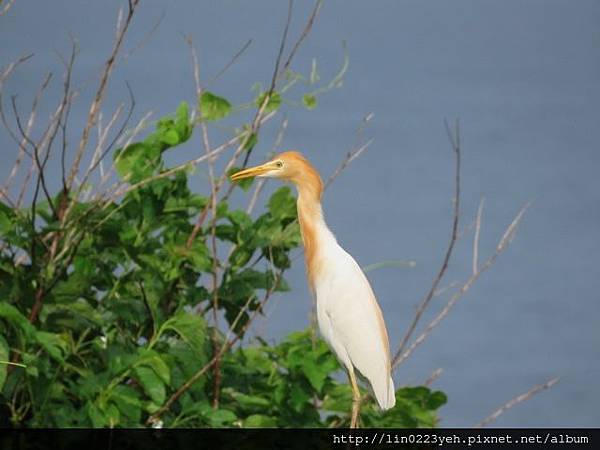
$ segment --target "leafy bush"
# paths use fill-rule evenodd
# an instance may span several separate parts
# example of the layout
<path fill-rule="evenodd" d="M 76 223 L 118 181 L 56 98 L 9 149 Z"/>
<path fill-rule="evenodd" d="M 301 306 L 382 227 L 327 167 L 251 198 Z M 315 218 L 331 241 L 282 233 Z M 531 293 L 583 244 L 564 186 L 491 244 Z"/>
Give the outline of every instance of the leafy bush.
<path fill-rule="evenodd" d="M 35 145 L 30 149 L 35 170 L 33 200 L 28 208 L 4 195 L 0 208 L 0 425 L 47 427 L 233 426 L 237 427 L 348 426 L 351 403 L 350 387 L 338 381 L 341 369 L 332 354 L 312 329 L 294 332 L 275 346 L 259 340 L 241 344 L 249 326 L 273 293 L 290 290 L 283 276 L 292 263 L 290 253 L 301 245 L 294 195 L 288 186 L 279 188 L 270 196 L 265 211 L 257 217 L 228 205 L 233 186 L 223 190 L 227 173 L 214 177 L 211 149 L 206 147 L 212 190 L 204 196 L 189 189 L 189 164 L 167 168 L 164 153 L 186 143 L 197 129 L 230 116 L 236 109 L 224 98 L 199 88 L 197 111 L 192 111 L 183 101 L 172 116 L 162 118 L 142 140 L 136 137 L 138 129 L 116 135 L 122 147 L 111 153 L 111 146 L 100 140 L 79 186 L 74 182 L 83 153 L 89 142 L 87 134 L 97 119 L 97 111 L 92 108 L 69 177 L 63 168 L 63 188 L 51 195 L 43 178 L 54 140 L 39 141 L 47 145 L 45 157 Z M 363 403 L 361 419 L 365 426 L 431 427 L 437 424 L 436 410 L 447 401 L 443 393 L 423 387 L 405 387 L 397 390 L 397 407 L 382 415 L 370 398 Z M 260 124 L 285 104 L 284 93 L 296 83 L 312 85 L 318 81 L 315 64 L 309 79 L 286 70 L 284 86 L 277 90 L 279 75 L 276 70 L 271 89 L 260 89 L 251 104 L 258 109 L 254 121 L 239 128 L 230 146 L 239 145 L 226 170 L 235 170 L 233 163 L 242 158 L 244 166 L 257 142 Z M 88 196 L 86 182 L 96 172 L 103 157 L 112 154 L 117 185 Z M 340 84 L 345 66 L 329 85 L 304 92 L 300 104 L 311 110 L 317 106 L 317 95 Z M 48 129 L 60 129 L 66 121 L 72 97 L 67 83 L 63 107 L 50 120 Z M 103 76 L 110 77 L 114 58 L 108 60 Z M 119 32 L 124 34 L 133 14 L 131 10 Z M 216 248 L 229 248 L 226 258 L 218 258 Z M 252 185 L 251 179 L 237 186 L 246 192 Z M 96 97 L 102 98 L 105 83 L 101 83 Z M 26 142 L 38 142 L 30 135 Z"/>
<path fill-rule="evenodd" d="M 200 280 L 212 272 L 215 262 L 210 250 L 211 226 L 203 227 L 191 246 L 185 245 L 194 227 L 192 219 L 203 212 L 210 199 L 189 190 L 187 173 L 183 172 L 153 180 L 112 202 L 74 202 L 69 225 L 63 226 L 45 201 L 35 205 L 36 227 L 32 226 L 31 210 L 1 205 L 0 218 L 3 251 L 0 260 L 0 319 L 3 325 L 0 340 L 0 360 L 23 364 L 16 366 L 0 365 L 1 400 L 13 426 L 139 426 L 166 401 L 169 396 L 199 370 L 226 344 L 225 338 L 206 318 L 212 307 L 210 300 L 215 294 Z M 278 345 L 243 346 L 223 353 L 218 408 L 213 402 L 214 373 L 208 372 L 190 387 L 161 418 L 166 426 L 302 426 L 347 425 L 352 391 L 332 377 L 340 368 L 327 346 L 308 331 L 294 333 Z M 254 219 L 241 210 L 231 210 L 225 201 L 218 202 L 215 226 L 216 239 L 233 246 L 217 290 L 219 310 L 241 338 L 252 315 L 261 310 L 261 298 L 270 292 L 289 290 L 280 274 L 291 266 L 289 252 L 301 244 L 293 194 L 287 185 L 272 193 L 265 212 Z M 146 138 L 115 152 L 115 168 L 120 176 L 136 184 L 166 171 L 162 153 L 189 140 L 193 129 L 186 103 L 182 103 L 173 117 L 163 118 Z M 366 426 L 433 426 L 436 422 L 435 412 L 445 401 L 443 394 L 421 387 L 400 389 L 397 393 L 398 407 L 382 416 L 370 402 L 363 407 L 362 420 Z M 52 258 L 48 239 L 56 236 L 63 256 Z M 30 315 L 38 298 L 44 299 L 37 319 Z M 271 267 L 259 271 L 256 260 L 268 260 Z M 30 260 L 17 264 L 14 256 L 26 254 Z M 218 334 L 216 347 L 210 336 Z M 217 105 L 225 104 L 215 95 Z M 60 194 L 53 201 L 60 203 Z"/>

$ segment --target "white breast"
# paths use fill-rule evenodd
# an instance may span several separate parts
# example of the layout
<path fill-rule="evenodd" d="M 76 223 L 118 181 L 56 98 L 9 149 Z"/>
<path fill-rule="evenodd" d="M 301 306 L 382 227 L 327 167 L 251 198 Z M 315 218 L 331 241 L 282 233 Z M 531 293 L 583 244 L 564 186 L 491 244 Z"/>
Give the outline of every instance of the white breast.
<path fill-rule="evenodd" d="M 394 386 L 390 374 L 389 344 L 382 315 L 368 280 L 352 256 L 342 249 L 328 229 L 321 229 L 319 235 L 320 250 L 318 255 L 321 269 L 313 281 L 316 298 L 318 323 L 322 335 L 343 365 L 349 370 L 356 368 L 369 382 L 381 408 L 386 409 L 393 407 L 395 400 Z"/>

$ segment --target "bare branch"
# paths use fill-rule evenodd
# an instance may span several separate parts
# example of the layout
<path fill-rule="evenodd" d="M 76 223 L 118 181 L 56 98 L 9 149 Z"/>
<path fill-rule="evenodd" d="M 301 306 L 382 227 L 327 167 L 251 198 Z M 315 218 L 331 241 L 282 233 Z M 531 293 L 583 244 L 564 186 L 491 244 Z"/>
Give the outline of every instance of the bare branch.
<path fill-rule="evenodd" d="M 279 69 L 285 46 L 289 29 L 291 22 L 292 17 L 293 5 L 294 0 L 288 0 L 288 12 L 280 45 L 279 51 L 277 56 L 271 83 L 266 97 L 268 103 L 268 98 L 273 92 L 275 88 L 279 74 Z M 287 62 L 291 61 L 291 57 L 294 55 L 290 55 Z M 298 41 L 295 45 L 299 45 Z"/>
<path fill-rule="evenodd" d="M 7 2 L 0 10 L 0 16 L 5 15 L 9 10 L 12 6 L 15 0 L 7 0 Z"/>
<path fill-rule="evenodd" d="M 445 127 L 448 134 L 448 138 L 455 154 L 455 190 L 454 199 L 453 218 L 450 239 L 442 264 L 428 292 L 419 305 L 415 313 L 414 317 L 397 350 L 392 361 L 392 367 L 397 366 L 401 360 L 401 356 L 405 348 L 424 312 L 427 308 L 447 270 L 450 259 L 457 239 L 460 211 L 460 185 L 461 163 L 461 150 L 460 145 L 459 122 L 456 120 L 454 136 L 448 125 L 447 121 L 444 121 Z"/>
<path fill-rule="evenodd" d="M 559 377 L 555 377 L 544 383 L 534 386 L 526 392 L 512 399 L 503 405 L 483 420 L 474 426 L 474 428 L 481 428 L 496 420 L 500 416 L 508 410 L 518 404 L 528 400 L 538 393 L 551 387 L 559 381 Z"/>
<path fill-rule="evenodd" d="M 395 368 L 407 359 L 418 346 L 430 335 L 433 330 L 448 314 L 454 305 L 472 286 L 477 280 L 481 274 L 491 267 L 499 255 L 507 248 L 510 241 L 506 236 L 513 236 L 529 204 L 526 204 L 518 213 L 507 228 L 494 253 L 479 267 L 477 272 L 471 275 L 458 291 L 453 294 L 444 307 L 427 326 L 421 335 L 420 334 L 407 349 L 402 353 L 397 355 L 394 359 L 392 367 Z"/>
<path fill-rule="evenodd" d="M 22 161 L 24 155 L 26 155 L 33 159 L 33 156 L 27 151 L 26 146 L 28 142 L 23 136 L 20 141 L 15 141 L 18 143 L 19 151 L 12 169 L 4 185 L 0 191 L 4 197 L 8 199 L 8 191 L 13 180 L 17 173 Z M 31 109 L 25 130 L 25 135 L 30 136 L 31 131 L 35 122 L 37 113 L 37 108 L 42 95 L 47 85 L 47 81 L 45 79 L 33 100 Z M 12 131 L 5 121 L 5 126 L 12 136 Z M 1 96 L 2 83 L 2 79 L 0 79 L 0 94 Z M 5 120 L 4 114 L 2 113 L 3 120 Z M 14 135 L 12 139 L 17 139 Z M 0 106 L 0 113 L 1 111 L 1 104 Z"/>
<path fill-rule="evenodd" d="M 83 130 L 81 139 L 68 177 L 66 182 L 67 190 L 70 190 L 78 172 L 80 163 L 88 143 L 91 129 L 95 125 L 106 90 L 110 76 L 115 64 L 117 55 L 122 45 L 125 36 L 133 18 L 135 10 L 138 5 L 140 0 L 131 0 L 129 3 L 129 10 L 122 26 L 118 27 L 114 46 L 109 57 L 106 62 L 101 76 L 99 85 L 89 111 L 86 123 Z M 119 17 L 118 26 L 122 20 Z"/>
<path fill-rule="evenodd" d="M 241 56 L 249 47 L 252 43 L 252 39 L 249 39 L 242 47 L 232 58 L 215 76 L 206 83 L 207 86 L 213 83 L 221 77 Z"/>
<path fill-rule="evenodd" d="M 513 220 L 506 230 L 498 244 L 496 250 L 497 253 L 503 252 L 512 241 L 516 235 L 516 231 L 524 215 L 527 210 L 531 205 L 531 201 L 525 204 L 520 210 L 517 215 Z"/>
<path fill-rule="evenodd" d="M 126 116 L 124 120 L 119 129 L 110 143 L 104 150 L 94 165 L 90 168 L 90 172 L 94 170 L 100 164 L 122 136 L 130 121 L 134 110 L 136 105 L 135 97 L 132 89 L 129 83 L 126 81 L 126 86 L 128 91 L 129 97 L 129 108 Z M 110 125 L 107 130 L 112 128 Z"/>
<path fill-rule="evenodd" d="M 477 273 L 478 269 L 479 240 L 481 224 L 481 221 L 484 203 L 484 198 L 482 198 L 479 205 L 475 222 L 475 229 L 473 247 L 472 272 L 472 274 Z"/>
<path fill-rule="evenodd" d="M 33 54 L 22 57 L 8 65 L 0 74 L 0 118 L 5 128 L 13 140 L 17 144 L 19 151 L 15 163 L 7 180 L 4 185 L 0 190 L 0 195 L 6 199 L 9 203 L 14 204 L 7 194 L 11 183 L 19 168 L 24 154 L 26 154 L 31 158 L 31 154 L 27 151 L 26 146 L 27 142 L 23 138 L 19 139 L 16 134 L 12 129 L 9 124 L 3 109 L 3 98 L 4 84 L 16 68 L 21 64 L 31 58 Z M 26 131 L 28 136 L 35 121 L 37 106 L 41 94 L 38 90 L 38 93 L 34 99 L 32 110 L 29 116 Z"/>
<path fill-rule="evenodd" d="M 286 61 L 281 70 L 277 75 L 278 78 L 285 73 L 288 69 L 296 53 L 311 30 L 322 5 L 322 0 L 317 0 L 309 18 L 302 32 L 293 47 Z"/>
<path fill-rule="evenodd" d="M 423 384 L 428 387 L 432 385 L 442 374 L 443 373 L 443 369 L 442 368 L 438 368 L 433 372 L 432 373 Z"/>
<path fill-rule="evenodd" d="M 369 139 L 365 144 L 354 150 L 349 151 L 346 156 L 339 165 L 326 182 L 324 186 L 326 188 L 343 172 L 350 163 L 361 155 L 365 150 L 369 148 L 373 141 L 373 139 Z"/>
<path fill-rule="evenodd" d="M 47 149 L 46 156 L 43 163 L 41 162 L 38 144 L 33 141 L 27 134 L 21 123 L 20 115 L 16 103 L 16 95 L 11 98 L 12 106 L 18 129 L 22 137 L 33 149 L 34 161 L 36 165 L 38 173 L 38 184 L 41 184 L 44 193 L 48 202 L 49 206 L 56 216 L 56 211 L 53 204 L 52 199 L 46 184 L 44 172 L 44 167 L 47 160 L 47 155 L 50 150 L 49 148 Z M 45 79 L 39 92 L 43 92 L 47 86 L 51 78 L 51 73 Z M 50 130 L 51 126 L 47 129 Z"/>
<path fill-rule="evenodd" d="M 124 61 L 130 57 L 134 53 L 140 49 L 148 42 L 158 29 L 166 15 L 167 14 L 163 11 L 160 15 L 158 19 L 148 32 L 146 34 L 135 46 L 122 56 L 121 60 Z"/>

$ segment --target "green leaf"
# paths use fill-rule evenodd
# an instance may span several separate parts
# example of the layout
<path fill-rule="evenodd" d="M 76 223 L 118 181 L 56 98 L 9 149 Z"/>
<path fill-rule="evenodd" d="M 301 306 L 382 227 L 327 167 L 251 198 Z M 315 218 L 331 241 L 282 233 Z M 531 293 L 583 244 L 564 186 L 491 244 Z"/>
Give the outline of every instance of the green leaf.
<path fill-rule="evenodd" d="M 352 391 L 350 386 L 345 384 L 333 384 L 327 391 L 323 403 L 323 409 L 328 411 L 345 412 L 349 410 L 352 400 Z"/>
<path fill-rule="evenodd" d="M 187 102 L 181 102 L 176 111 L 175 128 L 179 136 L 180 142 L 184 142 L 188 140 L 191 136 L 193 127 L 189 119 L 189 108 Z"/>
<path fill-rule="evenodd" d="M 151 144 L 139 142 L 130 145 L 123 149 L 116 150 L 114 159 L 116 171 L 121 178 L 133 183 L 138 182 L 145 178 L 151 176 L 158 167 L 160 163 L 161 148 Z"/>
<path fill-rule="evenodd" d="M 228 116 L 231 111 L 231 104 L 224 98 L 216 95 L 209 91 L 204 91 L 201 96 L 200 101 L 200 108 L 202 116 L 202 119 L 209 121 L 215 121 L 220 120 Z"/>
<path fill-rule="evenodd" d="M 165 130 L 161 135 L 160 133 L 160 140 L 171 147 L 176 145 L 178 144 L 180 140 L 179 135 L 175 129 L 170 128 L 170 129 Z"/>
<path fill-rule="evenodd" d="M 131 387 L 120 385 L 119 384 L 111 393 L 110 399 L 116 406 L 123 415 L 129 418 L 136 423 L 141 422 L 142 404 L 137 391 Z"/>
<path fill-rule="evenodd" d="M 26 366 L 25 372 L 30 376 L 37 379 L 39 375 L 39 371 L 36 364 L 45 365 L 46 360 L 40 358 L 36 355 L 33 355 L 29 353 L 23 353 L 22 358 L 23 362 Z"/>
<path fill-rule="evenodd" d="M 253 183 L 255 177 L 251 177 L 235 181 L 234 183 L 238 186 L 245 192 L 247 192 L 250 188 Z M 242 169 L 238 167 L 232 167 L 227 173 L 228 177 L 229 177 L 240 170 Z"/>
<path fill-rule="evenodd" d="M 145 348 L 138 348 L 139 359 L 134 363 L 134 366 L 146 366 L 152 368 L 154 371 L 161 379 L 166 385 L 169 385 L 171 380 L 170 373 L 170 369 L 166 362 L 161 358 L 160 354 L 153 350 Z"/>
<path fill-rule="evenodd" d="M 197 354 L 204 355 L 205 351 L 205 346 L 207 334 L 207 328 L 205 320 L 201 316 L 181 311 L 165 322 L 162 326 L 163 331 L 171 330 L 178 334 Z"/>
<path fill-rule="evenodd" d="M 218 409 L 210 413 L 209 418 L 211 426 L 216 427 L 220 427 L 225 425 L 229 425 L 237 419 L 236 415 L 233 411 L 226 409 Z"/>
<path fill-rule="evenodd" d="M 249 416 L 243 421 L 244 427 L 253 428 L 262 428 L 277 427 L 277 420 L 273 417 L 260 414 L 254 414 Z"/>
<path fill-rule="evenodd" d="M 107 420 L 107 425 L 111 428 L 115 427 L 119 422 L 120 420 L 120 414 L 118 409 L 115 404 L 110 404 L 106 407 L 105 412 Z"/>
<path fill-rule="evenodd" d="M 9 348 L 8 344 L 2 335 L 0 335 L 0 392 L 1 392 L 5 382 L 7 374 L 7 368 L 9 360 Z"/>
<path fill-rule="evenodd" d="M 251 218 L 245 211 L 241 210 L 235 210 L 229 212 L 228 217 L 231 223 L 242 229 L 247 229 L 252 226 L 253 223 Z"/>
<path fill-rule="evenodd" d="M 443 405 L 447 399 L 445 394 L 439 391 L 432 392 L 427 386 L 417 386 L 415 387 L 406 387 L 399 389 L 396 393 L 396 407 L 385 412 L 381 417 L 381 426 L 398 427 L 409 427 L 413 428 L 424 427 L 435 427 L 438 421 L 437 414 L 437 409 Z"/>
<path fill-rule="evenodd" d="M 248 151 L 252 149 L 257 143 L 258 141 L 258 137 L 256 133 L 251 132 L 249 126 L 245 132 L 250 134 L 247 138 L 245 137 L 244 149 Z"/>
<path fill-rule="evenodd" d="M 297 412 L 301 412 L 304 408 L 307 403 L 311 398 L 310 393 L 305 390 L 300 384 L 296 382 L 291 386 L 289 402 L 293 409 Z"/>
<path fill-rule="evenodd" d="M 191 248 L 188 249 L 186 246 L 180 245 L 173 247 L 169 245 L 168 248 L 169 252 L 173 254 L 176 259 L 182 258 L 188 260 L 191 264 L 192 267 L 200 272 L 207 272 L 212 270 L 212 260 L 210 256 L 209 251 L 205 243 L 198 239 L 196 239 L 193 243 Z"/>
<path fill-rule="evenodd" d="M 21 329 L 29 337 L 33 336 L 35 332 L 35 327 L 30 324 L 26 317 L 21 314 L 17 308 L 10 304 L 5 302 L 0 302 L 0 317 L 6 320 L 14 326 Z"/>
<path fill-rule="evenodd" d="M 14 215 L 11 209 L 3 203 L 0 202 L 0 235 L 5 235 L 9 233 L 13 229 L 13 225 L 11 217 Z"/>
<path fill-rule="evenodd" d="M 244 359 L 244 365 L 252 368 L 252 370 L 256 371 L 263 374 L 269 374 L 274 370 L 275 363 L 269 359 L 266 353 L 263 348 L 248 347 L 246 348 L 240 349 L 240 353 Z"/>
<path fill-rule="evenodd" d="M 316 108 L 317 104 L 317 100 L 316 96 L 309 94 L 305 94 L 302 99 L 303 103 L 308 110 L 312 110 Z"/>
<path fill-rule="evenodd" d="M 287 356 L 287 363 L 290 368 L 299 368 L 306 377 L 311 385 L 317 392 L 321 392 L 325 382 L 331 373 L 335 371 L 340 367 L 337 361 L 329 351 L 322 341 L 318 341 L 314 349 L 310 347 L 310 342 L 303 343 L 291 347 Z"/>
<path fill-rule="evenodd" d="M 163 381 L 156 373 L 153 369 L 145 366 L 139 366 L 134 369 L 136 378 L 146 393 L 152 400 L 155 404 L 162 405 L 166 398 L 166 390 Z"/>
<path fill-rule="evenodd" d="M 288 186 L 283 186 L 276 190 L 269 199 L 268 208 L 272 216 L 279 220 L 292 218 L 296 218 L 297 214 L 296 204 L 296 200 L 291 190 Z"/>
<path fill-rule="evenodd" d="M 282 98 L 280 94 L 274 91 L 270 96 L 266 106 L 265 105 L 264 113 L 269 113 L 277 109 L 281 106 L 282 102 Z M 268 92 L 264 92 L 258 96 L 256 100 L 256 105 L 259 109 L 263 104 L 267 96 Z"/>
<path fill-rule="evenodd" d="M 246 265 L 254 253 L 254 249 L 248 249 L 243 246 L 238 246 L 232 253 L 230 256 L 229 261 L 230 264 L 233 269 L 238 269 Z"/>
<path fill-rule="evenodd" d="M 44 322 L 52 321 L 53 323 L 68 324 L 73 327 L 77 328 L 81 328 L 85 326 L 102 324 L 103 318 L 99 311 L 91 306 L 86 300 L 80 298 L 73 302 L 63 304 L 59 303 L 49 304 L 45 305 L 42 311 L 41 316 Z"/>
<path fill-rule="evenodd" d="M 331 371 L 337 368 L 336 365 L 330 363 L 329 365 L 325 366 L 319 364 L 313 360 L 307 359 L 304 363 L 302 367 L 303 371 L 310 383 L 317 392 L 320 392 L 330 372 Z"/>
<path fill-rule="evenodd" d="M 60 362 L 64 362 L 64 356 L 68 350 L 68 345 L 62 337 L 58 334 L 47 332 L 41 331 L 37 331 L 35 335 L 36 339 L 39 343 L 48 353 L 52 358 Z"/>
<path fill-rule="evenodd" d="M 97 428 L 101 428 L 108 424 L 108 418 L 100 408 L 94 403 L 88 401 L 87 408 L 87 414 L 90 419 L 92 423 L 92 427 Z"/>
<path fill-rule="evenodd" d="M 250 410 L 264 410 L 270 408 L 270 401 L 266 398 L 255 395 L 248 395 L 240 392 L 234 391 L 229 391 L 228 394 L 243 408 Z"/>
<path fill-rule="evenodd" d="M 425 403 L 425 407 L 430 410 L 436 410 L 442 406 L 447 403 L 447 397 L 445 393 L 441 391 L 435 391 L 430 394 Z"/>

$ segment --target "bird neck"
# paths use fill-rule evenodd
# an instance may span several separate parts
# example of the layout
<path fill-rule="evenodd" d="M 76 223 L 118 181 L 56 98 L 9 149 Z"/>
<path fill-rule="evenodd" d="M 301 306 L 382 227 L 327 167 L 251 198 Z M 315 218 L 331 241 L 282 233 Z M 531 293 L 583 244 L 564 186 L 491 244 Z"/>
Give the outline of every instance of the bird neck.
<path fill-rule="evenodd" d="M 299 223 L 304 246 L 307 275 L 310 287 L 314 290 L 315 281 L 323 267 L 322 250 L 327 247 L 328 241 L 335 240 L 324 219 L 321 204 L 322 183 L 318 174 L 315 170 L 316 178 L 313 177 L 304 182 L 296 183 L 298 194 L 297 206 Z"/>

